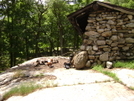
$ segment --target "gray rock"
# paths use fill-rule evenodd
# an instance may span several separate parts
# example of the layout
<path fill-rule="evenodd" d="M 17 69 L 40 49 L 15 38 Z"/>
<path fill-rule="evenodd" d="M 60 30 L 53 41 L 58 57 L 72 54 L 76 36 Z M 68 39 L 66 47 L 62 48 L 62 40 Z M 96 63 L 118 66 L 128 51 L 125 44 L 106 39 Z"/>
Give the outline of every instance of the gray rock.
<path fill-rule="evenodd" d="M 120 48 L 116 47 L 113 47 L 112 50 L 114 51 L 116 51 Z"/>
<path fill-rule="evenodd" d="M 134 29 L 132 29 L 132 33 L 134 33 Z"/>
<path fill-rule="evenodd" d="M 110 21 L 109 19 L 107 23 L 113 25 L 115 24 L 115 22 L 111 20 Z"/>
<path fill-rule="evenodd" d="M 125 26 L 127 27 L 134 27 L 134 23 L 130 23 Z"/>
<path fill-rule="evenodd" d="M 100 34 L 94 31 L 88 31 L 90 32 L 85 32 L 85 35 L 90 36 L 95 36 Z"/>
<path fill-rule="evenodd" d="M 108 52 L 104 52 L 106 53 L 101 54 L 99 58 L 101 62 L 102 61 L 108 61 Z"/>
<path fill-rule="evenodd" d="M 106 68 L 111 69 L 113 67 L 113 63 L 109 61 L 107 61 L 106 64 Z"/>
<path fill-rule="evenodd" d="M 105 45 L 106 43 L 106 41 L 102 40 L 97 40 L 97 45 Z"/>
<path fill-rule="evenodd" d="M 102 35 L 102 36 L 107 37 L 111 36 L 112 35 L 111 31 L 105 31 L 107 32 L 103 32 Z"/>
<path fill-rule="evenodd" d="M 91 19 L 93 20 L 88 20 L 89 23 L 95 22 L 95 20 Z"/>
<path fill-rule="evenodd" d="M 91 29 L 91 26 L 85 26 L 87 27 L 84 29 L 89 30 Z"/>
<path fill-rule="evenodd" d="M 98 46 L 94 45 L 93 48 L 93 50 L 97 51 L 98 50 Z"/>
<path fill-rule="evenodd" d="M 118 44 L 118 42 L 115 42 L 111 44 L 112 47 L 116 47 Z"/>
<path fill-rule="evenodd" d="M 95 57 L 94 55 L 89 55 L 89 59 L 91 60 L 96 58 Z"/>
<path fill-rule="evenodd" d="M 109 17 L 111 16 L 105 18 L 108 19 L 108 20 L 116 18 L 117 17 L 111 17 L 113 16 Z"/>
<path fill-rule="evenodd" d="M 104 32 L 104 29 L 97 29 L 97 32 L 100 33 Z"/>
<path fill-rule="evenodd" d="M 106 43 L 109 45 L 111 45 L 112 41 L 110 40 L 106 40 Z"/>
<path fill-rule="evenodd" d="M 132 15 L 128 15 L 128 17 L 131 21 L 133 18 L 133 16 Z"/>
<path fill-rule="evenodd" d="M 125 39 L 126 43 L 134 43 L 134 38 L 127 38 Z"/>
<path fill-rule="evenodd" d="M 92 46 L 87 46 L 86 49 L 88 51 L 92 51 Z"/>
<path fill-rule="evenodd" d="M 90 68 L 91 66 L 91 61 L 87 61 L 86 66 L 86 67 Z"/>
<path fill-rule="evenodd" d="M 80 50 L 85 50 L 86 49 L 85 45 L 81 45 L 80 48 Z"/>
<path fill-rule="evenodd" d="M 125 51 L 129 50 L 129 47 L 126 46 L 121 48 Z"/>
<path fill-rule="evenodd" d="M 111 50 L 111 48 L 104 48 L 102 49 L 106 52 L 110 52 Z"/>
<path fill-rule="evenodd" d="M 79 53 L 74 56 L 73 60 L 73 64 L 76 69 L 79 69 L 84 68 L 88 59 L 88 55 L 86 51 L 83 51 Z"/>
<path fill-rule="evenodd" d="M 87 38 L 86 40 L 85 38 L 83 41 L 83 44 L 87 44 L 88 42 Z"/>
<path fill-rule="evenodd" d="M 115 35 L 114 34 L 111 38 L 112 41 L 117 41 L 118 39 L 119 38 Z"/>
<path fill-rule="evenodd" d="M 121 39 L 118 40 L 119 45 L 120 44 L 124 44 L 125 42 L 125 40 L 121 38 Z"/>

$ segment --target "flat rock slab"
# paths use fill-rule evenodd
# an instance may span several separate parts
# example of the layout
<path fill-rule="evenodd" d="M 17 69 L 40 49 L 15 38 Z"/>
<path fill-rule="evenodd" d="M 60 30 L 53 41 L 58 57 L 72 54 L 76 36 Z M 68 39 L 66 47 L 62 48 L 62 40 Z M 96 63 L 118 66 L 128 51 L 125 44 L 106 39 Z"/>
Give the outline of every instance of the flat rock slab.
<path fill-rule="evenodd" d="M 58 78 L 54 81 L 58 86 L 72 85 L 83 84 L 87 84 L 101 82 L 113 81 L 113 79 L 101 73 L 97 72 L 96 72 L 93 70 L 77 70 L 73 69 L 65 70 L 63 67 L 62 69 L 58 69 L 51 73 L 47 73 L 50 75 L 54 75 Z"/>
<path fill-rule="evenodd" d="M 100 83 L 86 84 L 82 85 L 66 86 L 60 87 L 50 88 L 39 90 L 28 95 L 24 97 L 15 97 L 15 96 L 8 99 L 7 101 L 134 101 L 134 91 L 132 91 L 128 89 L 124 86 L 118 83 L 110 82 L 106 82 L 108 83 Z"/>
<path fill-rule="evenodd" d="M 117 75 L 117 76 L 123 83 L 124 84 L 128 87 L 134 87 L 134 70 L 126 69 L 115 69 L 111 71 Z"/>

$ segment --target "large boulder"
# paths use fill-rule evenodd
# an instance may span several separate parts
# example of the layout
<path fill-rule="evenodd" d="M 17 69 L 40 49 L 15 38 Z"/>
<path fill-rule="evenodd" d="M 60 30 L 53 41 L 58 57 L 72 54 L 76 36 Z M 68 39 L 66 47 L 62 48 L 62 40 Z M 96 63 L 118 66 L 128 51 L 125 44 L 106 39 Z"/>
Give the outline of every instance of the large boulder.
<path fill-rule="evenodd" d="M 80 69 L 84 68 L 88 59 L 88 55 L 87 51 L 83 51 L 79 53 L 74 56 L 73 60 L 73 64 L 76 69 Z"/>

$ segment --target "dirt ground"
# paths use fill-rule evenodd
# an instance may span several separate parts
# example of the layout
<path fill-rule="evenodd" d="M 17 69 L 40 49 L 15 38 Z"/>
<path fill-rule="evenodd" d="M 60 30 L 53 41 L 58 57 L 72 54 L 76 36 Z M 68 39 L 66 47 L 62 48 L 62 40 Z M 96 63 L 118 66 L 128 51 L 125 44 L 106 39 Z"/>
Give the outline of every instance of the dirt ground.
<path fill-rule="evenodd" d="M 64 57 L 59 57 L 55 59 L 58 59 L 59 63 L 53 64 L 54 67 L 52 68 L 48 68 L 50 67 L 44 65 L 40 65 L 36 67 L 23 67 L 15 69 L 10 70 L 10 72 L 12 72 L 16 70 L 23 70 L 28 73 L 30 73 L 30 75 L 42 74 L 45 76 L 39 77 L 25 77 L 21 79 L 20 81 L 20 85 L 21 83 L 25 83 L 21 81 L 30 81 L 31 79 L 36 83 L 44 83 L 44 81 L 50 80 L 54 81 L 55 84 L 57 84 L 57 87 L 47 88 L 43 88 L 45 89 L 38 90 L 26 96 L 15 96 L 11 97 L 5 101 L 134 101 L 134 91 L 130 89 L 126 86 L 127 84 L 124 85 L 116 82 L 111 78 L 103 74 L 90 69 L 82 70 L 77 70 L 74 68 L 69 69 L 65 69 L 63 64 L 68 61 L 68 58 Z M 116 75 L 119 76 L 120 79 L 123 80 L 128 83 L 130 82 L 132 86 L 134 83 L 131 81 L 134 81 L 134 70 L 131 70 L 132 72 L 126 69 L 111 69 L 110 71 L 118 74 Z M 7 86 L 0 85 L 1 91 L 5 90 L 3 89 L 8 89 L 8 87 L 13 87 L 12 83 L 10 80 L 10 84 Z M 131 79 L 129 78 L 130 76 L 131 78 Z"/>

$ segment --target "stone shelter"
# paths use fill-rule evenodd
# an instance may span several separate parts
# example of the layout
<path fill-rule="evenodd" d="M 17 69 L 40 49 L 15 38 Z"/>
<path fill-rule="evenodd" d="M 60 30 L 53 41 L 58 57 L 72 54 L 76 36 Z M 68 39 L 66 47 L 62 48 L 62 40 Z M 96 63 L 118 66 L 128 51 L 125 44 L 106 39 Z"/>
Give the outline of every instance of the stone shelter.
<path fill-rule="evenodd" d="M 91 67 L 96 64 L 103 64 L 105 65 L 107 61 L 108 61 L 112 62 L 117 60 L 134 59 L 134 9 L 130 9 L 123 7 L 103 2 L 95 1 L 90 4 L 74 12 L 67 16 L 69 20 L 81 36 L 83 38 L 83 42 L 81 46 L 80 47 L 80 53 L 76 54 L 73 61 L 74 65 L 79 68 L 87 67 Z M 86 58 L 83 57 L 87 56 L 86 57 Z M 81 66 L 79 65 L 82 64 Z"/>

